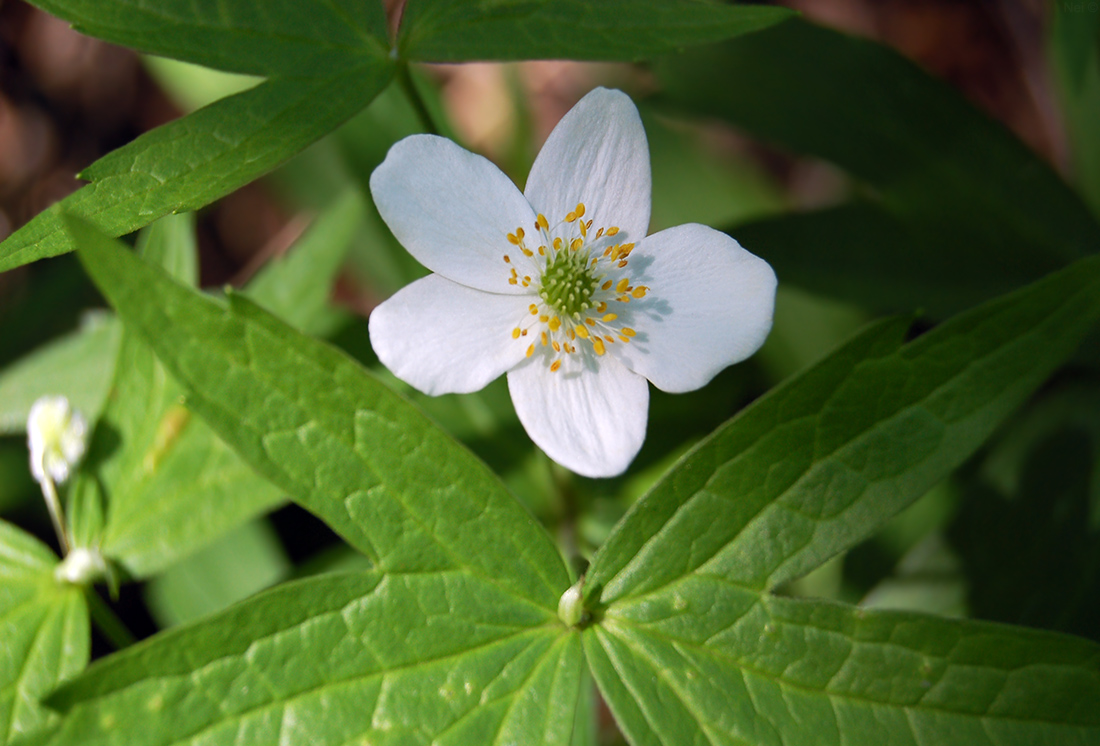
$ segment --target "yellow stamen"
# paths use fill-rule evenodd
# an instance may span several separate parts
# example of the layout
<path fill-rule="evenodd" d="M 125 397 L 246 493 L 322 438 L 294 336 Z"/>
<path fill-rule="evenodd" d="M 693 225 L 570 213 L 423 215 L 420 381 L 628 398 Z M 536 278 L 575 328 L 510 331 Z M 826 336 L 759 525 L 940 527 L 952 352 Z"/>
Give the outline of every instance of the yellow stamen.
<path fill-rule="evenodd" d="M 560 368 L 561 364 L 561 360 L 555 360 L 550 367 L 551 372 L 556 372 Z"/>
<path fill-rule="evenodd" d="M 522 227 L 518 227 L 515 234 L 518 240 L 522 240 L 525 236 L 525 232 L 523 228 Z"/>
<path fill-rule="evenodd" d="M 508 232 L 507 238 L 508 242 L 514 245 L 518 245 L 520 239 L 514 234 Z"/>
<path fill-rule="evenodd" d="M 504 255 L 503 258 L 506 263 L 510 263 L 511 261 L 509 255 Z"/>
<path fill-rule="evenodd" d="M 598 305 L 596 309 L 597 313 L 604 313 L 607 308 L 606 302 L 601 301 Z"/>
<path fill-rule="evenodd" d="M 559 317 L 555 316 L 550 319 L 548 326 L 551 331 L 557 331 L 561 326 L 561 321 Z"/>
<path fill-rule="evenodd" d="M 629 337 L 621 334 L 620 333 L 619 338 L 622 342 L 627 343 L 630 341 Z"/>
<path fill-rule="evenodd" d="M 561 237 L 556 237 L 553 241 L 553 247 L 556 251 L 560 251 L 562 247 L 563 243 Z"/>
<path fill-rule="evenodd" d="M 531 315 L 538 315 L 538 309 L 536 305 L 532 303 L 529 307 L 529 311 Z"/>
<path fill-rule="evenodd" d="M 544 230 L 548 230 L 548 220 L 543 214 L 539 213 L 537 216 L 536 225 Z"/>
<path fill-rule="evenodd" d="M 645 296 L 648 289 L 646 286 L 640 286 L 633 288 L 632 294 L 634 298 L 642 298 Z"/>
<path fill-rule="evenodd" d="M 552 341 L 551 345 L 555 351 L 556 352 L 560 352 L 561 348 L 560 344 L 556 341 Z"/>
<path fill-rule="evenodd" d="M 545 314 L 543 314 L 539 316 L 539 321 L 543 323 L 544 323 L 548 322 L 550 317 Z"/>
<path fill-rule="evenodd" d="M 629 288 L 629 282 L 628 278 L 623 277 L 615 286 L 616 291 L 620 293 L 627 291 Z"/>
<path fill-rule="evenodd" d="M 578 203 L 575 209 L 575 212 L 578 218 L 585 214 L 585 205 L 582 203 Z"/>
<path fill-rule="evenodd" d="M 588 330 L 583 326 L 578 326 L 575 330 L 575 334 L 583 339 L 587 339 L 589 336 Z"/>
<path fill-rule="evenodd" d="M 576 251 L 582 246 L 584 242 L 582 238 L 577 238 L 572 241 L 570 247 L 572 251 Z"/>
<path fill-rule="evenodd" d="M 620 230 L 617 226 L 613 226 L 607 229 L 606 235 L 611 236 L 615 236 Z"/>
<path fill-rule="evenodd" d="M 585 318 L 585 323 L 590 326 L 595 326 L 596 323 L 594 319 L 590 318 Z"/>
<path fill-rule="evenodd" d="M 602 227 L 598 229 L 595 239 L 596 238 L 597 239 L 601 237 L 604 233 L 604 228 Z"/>
<path fill-rule="evenodd" d="M 584 221 L 577 223 L 582 237 L 587 237 L 587 227 Z"/>
<path fill-rule="evenodd" d="M 546 246 L 541 244 L 538 248 L 538 253 L 543 256 L 545 255 L 546 250 Z"/>
<path fill-rule="evenodd" d="M 608 313 L 601 318 L 604 323 L 613 321 L 617 318 L 617 314 L 613 313 Z"/>
<path fill-rule="evenodd" d="M 578 216 L 575 212 L 568 212 L 565 218 L 565 222 L 572 223 L 576 221 Z"/>
<path fill-rule="evenodd" d="M 521 335 L 522 331 L 519 327 L 513 329 L 512 334 L 512 338 L 514 339 L 518 339 Z"/>
<path fill-rule="evenodd" d="M 601 339 L 597 338 L 593 340 L 593 347 L 595 351 L 598 356 L 602 356 L 606 351 L 605 345 Z"/>
<path fill-rule="evenodd" d="M 525 256 L 529 257 L 533 257 L 534 252 L 524 247 L 521 250 Z"/>
<path fill-rule="evenodd" d="M 526 352 L 526 357 L 531 357 L 533 354 L 535 348 L 534 344 L 533 344 L 528 347 L 528 348 Z"/>
<path fill-rule="evenodd" d="M 634 329 L 628 327 L 624 327 L 620 329 L 620 333 L 628 337 L 633 337 L 637 334 Z"/>
<path fill-rule="evenodd" d="M 542 346 L 547 346 L 549 340 L 545 331 L 544 331 L 540 333 L 541 341 Z"/>
<path fill-rule="evenodd" d="M 606 281 L 601 287 L 601 289 L 605 290 L 605 291 L 611 288 L 613 283 L 611 280 Z"/>

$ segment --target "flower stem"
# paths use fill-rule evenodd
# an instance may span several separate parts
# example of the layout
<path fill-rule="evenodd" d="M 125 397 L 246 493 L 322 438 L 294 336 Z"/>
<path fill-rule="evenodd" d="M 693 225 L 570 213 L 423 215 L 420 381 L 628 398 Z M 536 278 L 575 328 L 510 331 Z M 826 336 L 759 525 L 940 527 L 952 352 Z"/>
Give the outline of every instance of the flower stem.
<path fill-rule="evenodd" d="M 67 555 L 70 549 L 67 532 L 64 525 L 58 493 L 52 478 L 48 474 L 42 479 L 41 487 L 46 504 L 57 535 L 62 555 Z"/>
<path fill-rule="evenodd" d="M 111 608 L 92 587 L 88 586 L 85 590 L 85 595 L 87 599 L 92 620 L 96 626 L 115 649 L 119 650 L 128 647 L 137 641 L 135 637 Z"/>
<path fill-rule="evenodd" d="M 439 130 L 430 112 L 413 79 L 407 62 L 402 62 L 398 67 L 398 79 L 417 115 L 423 128 L 426 133 L 438 135 Z"/>

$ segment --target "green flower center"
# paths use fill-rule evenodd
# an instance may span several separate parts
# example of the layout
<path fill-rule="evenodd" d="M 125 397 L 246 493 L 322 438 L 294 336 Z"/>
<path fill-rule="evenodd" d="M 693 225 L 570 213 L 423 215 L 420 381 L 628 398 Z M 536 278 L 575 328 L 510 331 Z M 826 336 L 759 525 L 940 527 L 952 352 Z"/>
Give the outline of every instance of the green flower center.
<path fill-rule="evenodd" d="M 542 274 L 539 295 L 548 306 L 556 311 L 562 316 L 579 320 L 582 314 L 594 306 L 592 299 L 601 278 L 594 275 L 588 251 L 572 251 L 567 249 L 547 258 L 546 268 Z"/>

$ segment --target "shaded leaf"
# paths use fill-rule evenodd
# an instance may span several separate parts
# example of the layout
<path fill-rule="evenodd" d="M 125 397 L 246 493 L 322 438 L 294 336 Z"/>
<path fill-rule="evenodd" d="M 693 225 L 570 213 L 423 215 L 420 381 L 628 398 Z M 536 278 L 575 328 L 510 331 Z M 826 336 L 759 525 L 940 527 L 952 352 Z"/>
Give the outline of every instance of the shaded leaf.
<path fill-rule="evenodd" d="M 455 62 L 481 60 L 561 59 L 638 61 L 676 50 L 688 45 L 712 42 L 764 28 L 793 15 L 788 9 L 763 6 L 731 6 L 699 0 L 674 0 L 643 5 L 629 0 L 604 0 L 595 3 L 573 0 L 410 0 L 405 8 L 399 31 L 398 48 L 405 59 L 427 62 Z"/>

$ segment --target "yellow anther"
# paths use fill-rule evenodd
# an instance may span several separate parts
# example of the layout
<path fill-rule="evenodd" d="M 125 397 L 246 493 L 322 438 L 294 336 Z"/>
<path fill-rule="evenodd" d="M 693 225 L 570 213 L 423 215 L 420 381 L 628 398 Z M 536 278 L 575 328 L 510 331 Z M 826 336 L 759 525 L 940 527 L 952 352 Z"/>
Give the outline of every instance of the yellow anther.
<path fill-rule="evenodd" d="M 532 303 L 529 307 L 529 311 L 531 315 L 538 315 L 538 309 L 536 305 Z"/>
<path fill-rule="evenodd" d="M 512 338 L 514 339 L 518 339 L 521 335 L 522 331 L 519 327 L 513 329 L 512 334 Z"/>
<path fill-rule="evenodd" d="M 629 282 L 628 278 L 623 277 L 615 286 L 616 292 L 623 293 L 629 289 Z"/>
<path fill-rule="evenodd" d="M 503 259 L 506 263 L 510 263 L 511 261 L 510 256 L 506 254 L 507 255 L 503 255 Z"/>
<path fill-rule="evenodd" d="M 618 262 L 618 266 L 621 268 L 625 268 L 628 264 L 628 260 L 624 258 Z"/>
<path fill-rule="evenodd" d="M 551 331 L 557 331 L 561 326 L 561 321 L 559 317 L 555 316 L 550 319 L 548 326 Z"/>
<path fill-rule="evenodd" d="M 556 352 L 560 352 L 561 348 L 560 344 L 556 341 L 551 341 L 551 345 L 555 351 Z"/>
<path fill-rule="evenodd" d="M 539 321 L 543 323 L 544 323 L 548 322 L 550 317 L 545 314 L 543 314 L 539 316 Z"/>
<path fill-rule="evenodd" d="M 579 218 L 585 214 L 585 205 L 582 203 L 578 203 L 575 209 L 575 213 Z"/>
<path fill-rule="evenodd" d="M 520 239 L 514 234 L 508 232 L 507 239 L 510 243 L 514 245 L 518 245 Z"/>
<path fill-rule="evenodd" d="M 543 256 L 545 255 L 546 250 L 546 246 L 541 244 L 538 248 L 538 253 Z"/>
<path fill-rule="evenodd" d="M 632 294 L 634 298 L 642 298 L 645 296 L 648 289 L 646 286 L 639 285 L 633 289 Z"/>
<path fill-rule="evenodd" d="M 583 326 L 579 326 L 575 328 L 575 334 L 583 339 L 587 339 L 589 336 L 588 330 Z"/>
<path fill-rule="evenodd" d="M 577 223 L 582 237 L 587 237 L 587 227 L 584 221 Z"/>
<path fill-rule="evenodd" d="M 610 256 L 612 253 L 613 247 L 609 247 L 604 251 L 603 255 L 606 256 Z"/>
<path fill-rule="evenodd" d="M 524 329 L 522 332 L 522 336 L 527 336 L 528 332 L 528 330 Z"/>
<path fill-rule="evenodd" d="M 636 245 L 633 243 L 627 243 L 620 246 L 620 252 L 622 256 L 628 256 Z"/>
<path fill-rule="evenodd" d="M 614 339 L 613 337 L 609 335 L 605 335 L 604 338 L 609 343 L 614 343 Z"/>
<path fill-rule="evenodd" d="M 601 339 L 595 338 L 592 343 L 595 351 L 598 356 L 602 356 L 606 351 L 605 345 Z"/>
<path fill-rule="evenodd" d="M 528 283 L 531 281 L 531 277 L 525 275 L 524 277 L 524 281 Z"/>
<path fill-rule="evenodd" d="M 528 257 L 532 257 L 534 253 L 533 251 L 524 247 L 525 248 L 521 248 L 522 253 L 526 256 Z"/>
<path fill-rule="evenodd" d="M 611 280 L 606 281 L 601 287 L 601 289 L 605 290 L 605 291 L 611 288 L 613 283 Z"/>
<path fill-rule="evenodd" d="M 517 227 L 516 234 L 515 234 L 518 240 L 522 240 L 525 235 L 525 230 L 521 227 Z"/>
<path fill-rule="evenodd" d="M 556 237 L 553 241 L 553 247 L 556 251 L 560 251 L 562 247 L 563 243 L 561 237 Z"/>
<path fill-rule="evenodd" d="M 604 232 L 604 228 L 600 227 L 598 230 L 595 238 L 597 239 L 601 237 L 602 236 Z"/>
<path fill-rule="evenodd" d="M 594 221 L 590 218 L 585 225 L 586 230 L 590 230 Z"/>
<path fill-rule="evenodd" d="M 613 313 L 608 313 L 602 317 L 602 321 L 606 323 L 613 321 L 617 318 L 617 314 Z"/>
<path fill-rule="evenodd" d="M 532 343 L 528 348 L 526 352 L 526 357 L 530 357 L 533 355 L 535 347 Z"/>
<path fill-rule="evenodd" d="M 593 257 L 590 263 L 590 266 L 595 266 L 598 262 L 598 257 Z"/>
<path fill-rule="evenodd" d="M 512 277 L 508 279 L 509 284 L 516 285 L 518 284 L 518 280 L 516 277 Z"/>
<path fill-rule="evenodd" d="M 576 251 L 583 245 L 584 241 L 582 238 L 575 238 L 571 243 L 570 247 L 572 251 Z"/>
<path fill-rule="evenodd" d="M 601 301 L 598 305 L 596 309 L 597 313 L 604 313 L 607 308 L 606 302 Z"/>
<path fill-rule="evenodd" d="M 633 337 L 637 334 L 634 329 L 628 327 L 624 327 L 620 329 L 620 333 L 628 337 Z"/>
<path fill-rule="evenodd" d="M 618 302 L 628 303 L 632 300 L 630 295 L 622 295 L 617 298 Z"/>
<path fill-rule="evenodd" d="M 542 346 L 547 346 L 549 341 L 547 335 L 545 331 L 540 333 L 541 341 Z"/>
<path fill-rule="evenodd" d="M 544 230 L 548 230 L 548 220 L 543 214 L 539 213 L 536 220 L 536 226 L 541 228 Z"/>
<path fill-rule="evenodd" d="M 618 233 L 620 229 L 616 226 L 611 226 L 613 227 L 608 228 L 606 232 L 607 236 L 613 236 Z"/>
<path fill-rule="evenodd" d="M 595 326 L 596 322 L 593 318 L 587 318 L 586 317 L 585 322 L 588 326 Z"/>
<path fill-rule="evenodd" d="M 568 212 L 565 218 L 565 222 L 572 223 L 576 221 L 578 216 L 575 212 Z"/>
<path fill-rule="evenodd" d="M 555 360 L 550 367 L 551 372 L 556 372 L 560 368 L 561 364 L 561 360 Z"/>
<path fill-rule="evenodd" d="M 576 336 L 576 331 L 573 329 L 569 329 L 568 334 L 569 338 L 571 341 L 575 340 Z"/>
<path fill-rule="evenodd" d="M 619 338 L 623 343 L 627 343 L 631 340 L 626 336 L 621 334 L 620 333 Z"/>

